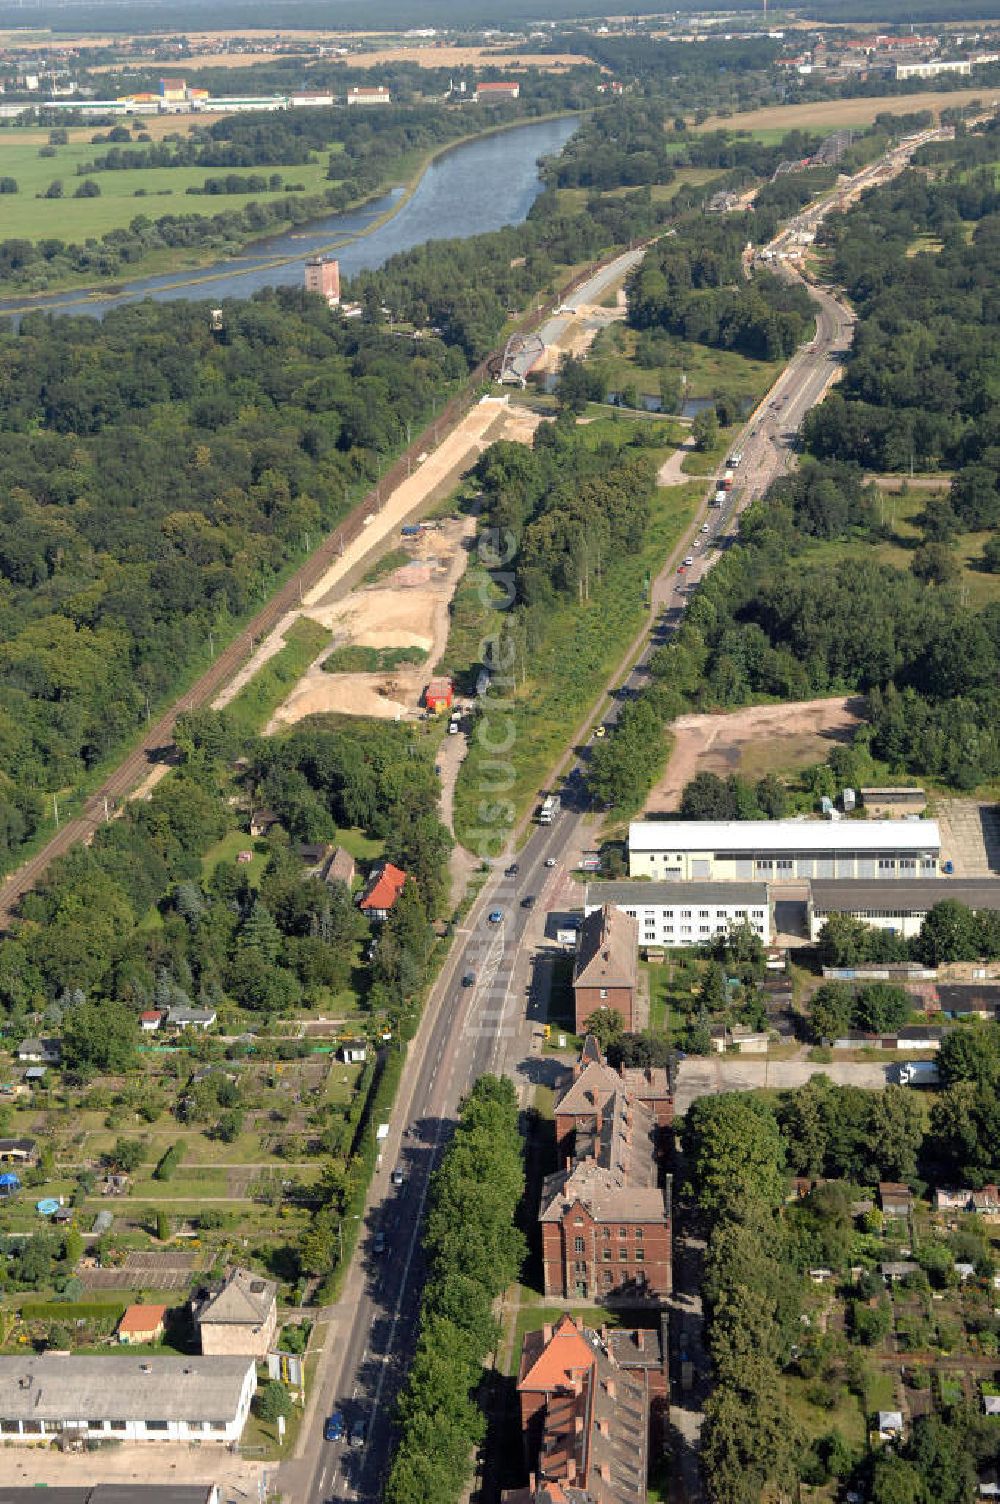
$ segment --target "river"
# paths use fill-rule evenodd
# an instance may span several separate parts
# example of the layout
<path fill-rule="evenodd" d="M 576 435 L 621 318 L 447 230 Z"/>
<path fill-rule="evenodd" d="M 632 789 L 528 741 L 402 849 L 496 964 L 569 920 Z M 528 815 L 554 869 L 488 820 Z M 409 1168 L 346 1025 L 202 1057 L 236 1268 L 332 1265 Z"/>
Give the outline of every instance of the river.
<path fill-rule="evenodd" d="M 247 296 L 268 285 L 302 285 L 304 260 L 322 249 L 337 254 L 344 277 L 379 266 L 395 254 L 431 239 L 466 237 L 522 222 L 542 188 L 537 166 L 539 158 L 558 152 L 577 128 L 579 118 L 571 117 L 523 125 L 454 147 L 432 161 L 409 199 L 384 223 L 371 228 L 405 193 L 399 187 L 357 210 L 337 214 L 256 242 L 248 252 L 200 268 L 141 278 L 105 295 L 99 288 L 0 299 L 0 313 L 25 312 L 30 309 L 55 309 L 101 316 L 109 309 L 144 297 L 159 301 L 187 298 L 219 299 Z"/>

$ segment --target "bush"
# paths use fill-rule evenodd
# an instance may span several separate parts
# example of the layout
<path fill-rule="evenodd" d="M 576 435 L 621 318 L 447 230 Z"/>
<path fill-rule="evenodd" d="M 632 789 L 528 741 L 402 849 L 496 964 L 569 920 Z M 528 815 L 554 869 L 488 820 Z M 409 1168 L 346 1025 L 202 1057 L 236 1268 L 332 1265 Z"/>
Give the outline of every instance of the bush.
<path fill-rule="evenodd" d="M 163 1155 L 153 1171 L 153 1179 L 164 1182 L 169 1180 L 180 1163 L 182 1154 L 182 1147 L 179 1143 L 175 1143 Z"/>
<path fill-rule="evenodd" d="M 169 1216 L 164 1210 L 158 1209 L 156 1213 L 156 1237 L 161 1242 L 165 1242 L 170 1239 L 172 1230 Z"/>
<path fill-rule="evenodd" d="M 281 1417 L 287 1417 L 292 1411 L 293 1403 L 288 1391 L 280 1381 L 272 1379 L 258 1391 L 253 1405 L 258 1416 L 266 1422 L 274 1423 Z"/>

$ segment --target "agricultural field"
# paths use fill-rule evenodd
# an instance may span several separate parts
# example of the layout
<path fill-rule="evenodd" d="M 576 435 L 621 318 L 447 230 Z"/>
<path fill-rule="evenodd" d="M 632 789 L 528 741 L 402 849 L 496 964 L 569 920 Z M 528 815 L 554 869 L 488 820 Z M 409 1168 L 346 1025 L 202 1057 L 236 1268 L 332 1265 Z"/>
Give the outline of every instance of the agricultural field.
<path fill-rule="evenodd" d="M 975 101 L 990 102 L 992 91 L 981 87 L 942 92 L 930 90 L 916 93 L 821 101 L 765 107 L 724 117 L 712 116 L 695 128 L 701 131 L 724 129 L 750 132 L 757 140 L 777 143 L 789 130 L 834 130 L 846 127 L 870 125 L 880 113 L 908 114 L 926 110 L 938 117 L 942 110 L 968 106 Z"/>
<path fill-rule="evenodd" d="M 266 201 L 285 197 L 285 190 L 235 194 L 191 195 L 186 189 L 201 186 L 207 178 L 227 176 L 223 169 L 188 166 L 95 172 L 90 179 L 100 187 L 100 197 L 74 198 L 75 192 L 85 180 L 76 170 L 110 149 L 106 146 L 89 144 L 93 130 L 71 134 L 85 137 L 53 148 L 54 156 L 39 156 L 45 145 L 37 145 L 35 132 L 0 132 L 0 177 L 12 177 L 18 184 L 18 193 L 3 195 L 3 232 L 6 238 L 85 240 L 128 225 L 138 214 L 158 218 L 166 214 L 207 215 L 240 208 L 252 201 Z M 326 178 L 327 160 L 322 156 L 307 164 L 278 169 L 284 184 L 302 185 L 307 195 L 318 194 L 333 186 Z M 44 197 L 54 180 L 63 183 L 63 197 Z M 251 172 L 270 177 L 270 169 L 248 169 L 244 176 Z"/>

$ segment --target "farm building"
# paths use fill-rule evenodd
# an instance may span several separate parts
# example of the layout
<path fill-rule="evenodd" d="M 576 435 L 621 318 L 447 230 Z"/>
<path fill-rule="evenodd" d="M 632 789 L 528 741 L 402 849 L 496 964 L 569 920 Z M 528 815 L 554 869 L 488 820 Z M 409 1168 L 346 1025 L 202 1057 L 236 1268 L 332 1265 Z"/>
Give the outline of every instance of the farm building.
<path fill-rule="evenodd" d="M 940 831 L 936 821 L 914 820 L 780 821 L 633 821 L 629 828 L 629 876 L 667 880 L 787 882 L 808 879 L 878 879 L 935 878 L 939 871 Z"/>
<path fill-rule="evenodd" d="M 473 94 L 473 102 L 492 102 L 500 100 L 515 100 L 519 98 L 520 86 L 517 81 L 509 80 L 479 82 Z"/>

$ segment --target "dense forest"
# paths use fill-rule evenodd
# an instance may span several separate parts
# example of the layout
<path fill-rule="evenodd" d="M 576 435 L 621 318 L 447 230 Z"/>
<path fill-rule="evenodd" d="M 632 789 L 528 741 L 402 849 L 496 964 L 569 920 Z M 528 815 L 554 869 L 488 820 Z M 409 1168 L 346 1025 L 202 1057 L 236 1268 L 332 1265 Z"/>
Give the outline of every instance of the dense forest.
<path fill-rule="evenodd" d="M 997 328 L 1000 312 L 995 295 L 1000 265 L 1000 197 L 992 165 L 1000 156 L 1000 128 L 931 147 L 924 156 L 936 177 L 917 167 L 883 190 L 867 194 L 849 215 L 828 217 L 821 232 L 833 279 L 846 288 L 859 314 L 859 325 L 843 383 L 806 421 L 805 442 L 815 456 L 852 460 L 877 471 L 910 468 L 929 470 L 975 466 L 977 493 L 990 475 L 995 490 L 997 441 L 989 391 L 997 370 Z M 968 504 L 968 485 L 960 480 L 956 502 L 970 526 L 991 526 L 1000 516 L 1000 503 L 991 518 Z"/>
<path fill-rule="evenodd" d="M 114 310 L 103 320 L 32 315 L 0 340 L 6 377 L 0 444 L 3 459 L 0 622 L 0 845 L 7 859 L 40 820 L 42 795 L 77 785 L 87 770 L 133 735 L 155 705 L 273 588 L 280 574 L 346 512 L 353 489 L 374 479 L 377 463 L 466 368 L 462 355 L 434 338 L 416 342 L 391 338 L 367 324 L 346 324 L 303 293 L 282 291 L 226 305 L 224 337 L 215 337 L 203 305 L 150 303 Z"/>

